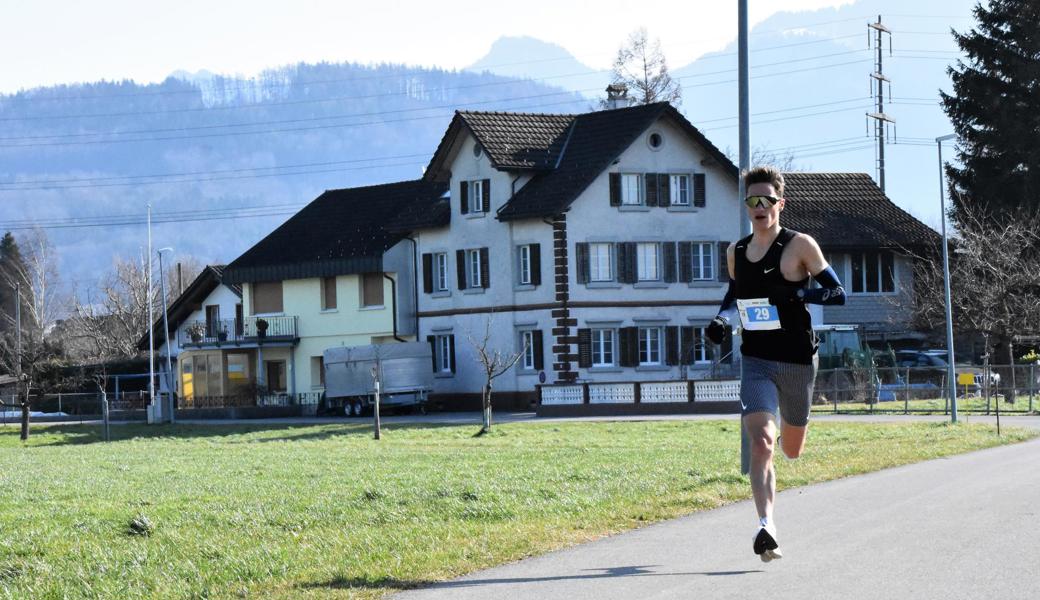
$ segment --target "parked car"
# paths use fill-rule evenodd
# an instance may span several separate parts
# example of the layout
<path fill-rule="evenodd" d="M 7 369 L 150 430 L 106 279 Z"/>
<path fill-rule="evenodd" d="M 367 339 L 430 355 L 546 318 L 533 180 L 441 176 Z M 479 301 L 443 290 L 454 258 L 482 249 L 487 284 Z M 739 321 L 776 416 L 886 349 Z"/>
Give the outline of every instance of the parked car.
<path fill-rule="evenodd" d="M 959 361 L 955 363 L 956 374 L 969 373 L 973 374 L 978 385 L 982 385 L 985 381 L 984 376 L 986 369 L 981 366 L 974 365 L 966 361 Z M 921 351 L 927 354 L 941 358 L 946 364 L 947 351 L 942 349 L 930 349 Z M 1001 380 L 1000 374 L 990 369 L 988 371 L 990 386 L 995 387 L 999 385 Z"/>
<path fill-rule="evenodd" d="M 946 358 L 946 350 L 902 350 L 896 352 L 896 366 L 903 369 L 909 368 L 911 383 L 931 383 L 939 386 L 944 385 L 946 376 L 948 372 L 948 364 Z M 986 369 L 967 363 L 955 363 L 955 372 L 959 380 L 961 375 L 968 374 L 973 375 L 973 384 L 968 387 L 969 393 L 979 393 L 985 382 Z M 988 372 L 990 387 L 998 386 L 1000 379 L 999 374 L 990 369 Z"/>

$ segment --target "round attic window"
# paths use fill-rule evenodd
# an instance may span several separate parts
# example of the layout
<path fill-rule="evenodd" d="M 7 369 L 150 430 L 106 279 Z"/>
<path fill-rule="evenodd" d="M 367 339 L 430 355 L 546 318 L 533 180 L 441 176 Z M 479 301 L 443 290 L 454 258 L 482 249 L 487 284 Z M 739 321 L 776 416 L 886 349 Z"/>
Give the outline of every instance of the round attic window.
<path fill-rule="evenodd" d="M 482 154 L 482 149 L 480 145 L 481 144 L 474 143 L 472 151 L 474 158 L 480 158 Z"/>
<path fill-rule="evenodd" d="M 664 141 L 662 136 L 660 133 L 654 132 L 649 134 L 647 141 L 650 148 L 654 150 L 659 150 L 662 146 Z"/>

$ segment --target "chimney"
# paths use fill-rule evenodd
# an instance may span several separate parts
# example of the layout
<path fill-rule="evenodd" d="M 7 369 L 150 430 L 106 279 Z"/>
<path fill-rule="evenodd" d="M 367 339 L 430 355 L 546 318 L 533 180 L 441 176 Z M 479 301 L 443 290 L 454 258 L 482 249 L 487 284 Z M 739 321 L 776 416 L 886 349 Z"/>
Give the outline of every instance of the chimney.
<path fill-rule="evenodd" d="M 627 95 L 628 89 L 626 85 L 622 83 L 612 83 L 606 87 L 607 96 L 606 103 L 607 109 L 612 109 L 625 108 L 629 106 L 631 101 Z"/>

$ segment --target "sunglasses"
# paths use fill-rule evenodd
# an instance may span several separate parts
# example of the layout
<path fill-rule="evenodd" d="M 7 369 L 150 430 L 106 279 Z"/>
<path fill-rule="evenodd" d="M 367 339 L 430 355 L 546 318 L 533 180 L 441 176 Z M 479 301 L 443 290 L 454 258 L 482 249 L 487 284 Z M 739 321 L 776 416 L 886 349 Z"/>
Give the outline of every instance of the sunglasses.
<path fill-rule="evenodd" d="M 761 207 L 765 208 L 769 208 L 773 206 L 782 199 L 778 197 L 765 195 L 757 195 L 753 196 L 748 196 L 745 200 L 746 205 L 751 208 Z"/>

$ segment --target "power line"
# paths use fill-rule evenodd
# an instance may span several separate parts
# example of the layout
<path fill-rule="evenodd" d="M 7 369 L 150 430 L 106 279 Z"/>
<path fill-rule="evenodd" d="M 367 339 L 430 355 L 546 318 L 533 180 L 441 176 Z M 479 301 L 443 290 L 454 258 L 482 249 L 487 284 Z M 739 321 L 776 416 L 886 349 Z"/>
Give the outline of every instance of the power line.
<path fill-rule="evenodd" d="M 277 125 L 369 116 L 445 108 L 502 101 L 502 99 L 469 103 L 458 103 L 428 107 L 417 107 L 395 110 L 301 118 L 195 126 L 110 132 L 86 132 L 71 134 L 59 134 L 31 136 L 0 137 L 0 141 L 21 141 L 94 137 L 108 135 L 132 135 L 209 130 L 227 128 Z M 757 65 L 757 68 L 769 67 L 851 54 L 856 54 L 865 51 L 860 49 Z M 686 79 L 731 73 L 730 69 L 681 76 L 675 79 Z M 377 97 L 389 97 L 400 93 L 387 93 L 342 97 L 341 100 L 369 99 Z M 508 100 L 515 100 L 560 95 L 574 92 L 561 91 L 531 96 L 515 97 Z M 582 74 L 578 73 L 555 77 L 568 77 Z"/>
<path fill-rule="evenodd" d="M 394 122 L 443 118 L 442 114 L 431 116 L 383 120 L 372 122 L 332 124 L 301 127 L 258 130 L 176 136 L 124 139 L 43 142 L 23 144 L 0 144 L 0 148 L 18 148 L 122 143 L 163 141 L 277 133 L 283 133 L 338 128 L 366 126 Z M 316 120 L 342 119 L 362 117 L 372 117 L 409 112 L 456 108 L 462 106 L 469 106 L 502 103 L 517 100 L 540 98 L 570 94 L 567 90 L 558 92 L 521 97 L 505 98 L 437 106 L 351 114 L 332 117 L 323 117 L 289 120 L 293 122 L 308 122 Z M 832 68 L 867 62 L 866 59 L 757 75 L 753 79 L 773 77 L 802 72 Z M 683 86 L 684 89 L 715 86 L 734 82 L 735 78 L 699 84 Z M 569 100 L 520 108 L 536 108 L 553 105 L 569 104 L 575 101 Z M 692 75 L 676 78 L 678 80 L 697 77 L 702 75 Z M 234 125 L 243 127 L 260 125 L 263 123 Z M 206 126 L 201 129 L 230 126 Z M 97 135 L 121 135 L 118 133 Z M 187 131 L 194 128 L 180 128 Z M 8 138 L 9 141 L 21 138 Z"/>

